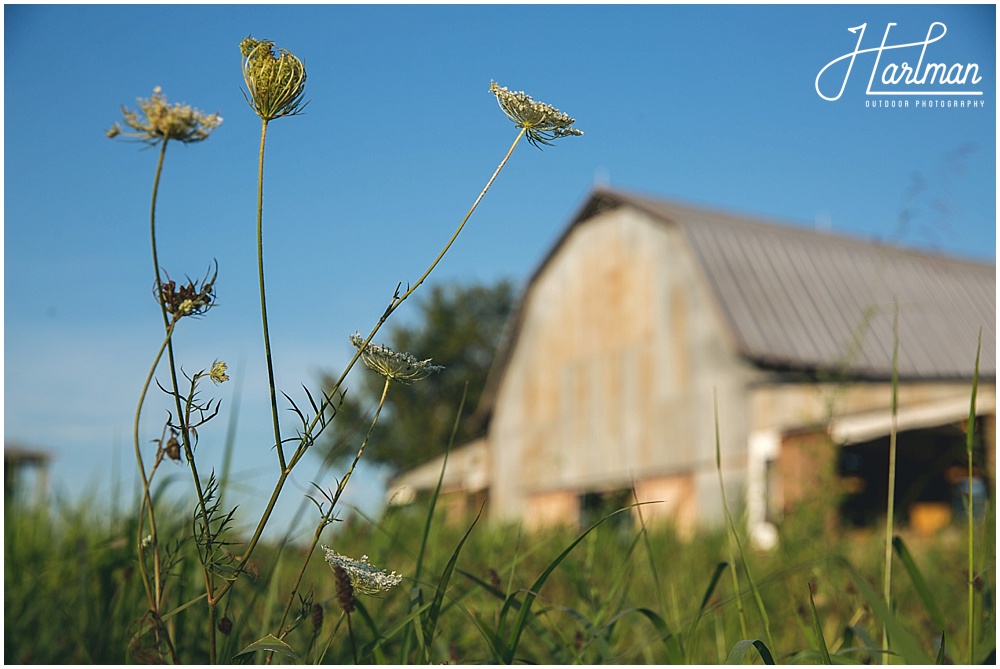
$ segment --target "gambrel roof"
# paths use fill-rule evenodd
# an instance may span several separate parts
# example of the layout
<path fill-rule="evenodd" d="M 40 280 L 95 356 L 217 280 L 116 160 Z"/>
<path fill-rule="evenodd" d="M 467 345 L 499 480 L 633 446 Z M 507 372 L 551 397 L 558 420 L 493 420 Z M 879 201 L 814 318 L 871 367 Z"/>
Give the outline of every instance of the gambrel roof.
<path fill-rule="evenodd" d="M 526 285 L 523 300 L 528 298 L 533 284 L 573 230 L 595 216 L 622 207 L 640 211 L 656 223 L 679 228 L 716 301 L 740 356 L 764 370 L 870 380 L 889 380 L 892 372 L 894 314 L 898 312 L 898 370 L 900 380 L 964 380 L 972 377 L 980 328 L 982 332 L 980 376 L 995 379 L 996 353 L 995 264 L 959 259 L 622 192 L 603 188 L 594 191 Z M 520 313 L 514 312 L 495 362 L 484 398 L 489 404 L 520 330 Z"/>

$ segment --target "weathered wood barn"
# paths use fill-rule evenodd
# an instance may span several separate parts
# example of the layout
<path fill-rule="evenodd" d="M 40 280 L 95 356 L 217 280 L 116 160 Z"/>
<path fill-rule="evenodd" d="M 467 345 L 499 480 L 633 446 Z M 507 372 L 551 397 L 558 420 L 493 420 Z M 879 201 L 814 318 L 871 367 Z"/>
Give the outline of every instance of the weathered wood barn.
<path fill-rule="evenodd" d="M 442 488 L 455 511 L 484 499 L 494 521 L 521 521 L 532 527 L 585 521 L 603 502 L 658 501 L 643 507 L 644 518 L 670 519 L 683 534 L 723 519 L 716 462 L 716 415 L 727 500 L 745 516 L 758 543 L 772 544 L 777 523 L 810 496 L 843 497 L 839 510 L 844 523 L 873 523 L 885 506 L 888 436 L 894 419 L 898 436 L 897 500 L 902 520 L 931 531 L 951 519 L 957 491 L 965 484 L 965 441 L 978 336 L 982 333 L 976 448 L 977 476 L 992 483 L 995 470 L 995 265 L 951 258 L 604 189 L 594 191 L 529 280 L 496 357 L 481 409 L 487 422 L 485 437 L 452 453 Z M 442 465 L 440 458 L 390 481 L 389 499 L 401 500 L 435 486 Z M 894 341 L 898 341 L 898 411 L 891 412 Z"/>

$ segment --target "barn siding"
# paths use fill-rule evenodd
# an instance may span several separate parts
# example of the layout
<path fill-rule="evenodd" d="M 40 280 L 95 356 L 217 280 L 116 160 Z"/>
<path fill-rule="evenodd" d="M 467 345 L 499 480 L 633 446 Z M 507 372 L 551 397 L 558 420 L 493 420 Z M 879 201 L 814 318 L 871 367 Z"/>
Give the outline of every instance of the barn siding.
<path fill-rule="evenodd" d="M 521 330 L 500 384 L 489 435 L 494 461 L 491 511 L 495 518 L 539 520 L 570 504 L 568 493 L 629 487 L 635 481 L 651 480 L 637 489 L 653 492 L 690 486 L 693 509 L 680 509 L 683 524 L 722 518 L 715 461 L 713 390 L 718 393 L 723 448 L 732 499 L 740 500 L 749 416 L 747 385 L 752 372 L 736 355 L 708 289 L 680 231 L 632 210 L 618 209 L 576 226 L 533 282 L 523 306 Z"/>

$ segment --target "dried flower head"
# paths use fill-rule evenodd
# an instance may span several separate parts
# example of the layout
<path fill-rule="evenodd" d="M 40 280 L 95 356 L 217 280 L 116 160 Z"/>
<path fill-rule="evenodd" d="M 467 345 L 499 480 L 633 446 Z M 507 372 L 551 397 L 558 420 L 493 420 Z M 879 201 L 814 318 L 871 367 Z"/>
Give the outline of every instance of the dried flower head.
<path fill-rule="evenodd" d="M 408 353 L 398 353 L 384 346 L 373 344 L 364 345 L 364 338 L 357 332 L 350 336 L 351 343 L 362 352 L 362 359 L 369 368 L 387 379 L 407 383 L 424 379 L 431 374 L 444 370 L 443 366 L 431 364 L 431 359 L 420 361 Z"/>
<path fill-rule="evenodd" d="M 224 616 L 218 621 L 217 626 L 218 630 L 224 635 L 228 636 L 232 632 L 233 626 L 232 620 L 227 617 L 229 616 Z"/>
<path fill-rule="evenodd" d="M 356 600 L 354 596 L 354 589 L 347 571 L 339 564 L 331 563 L 331 567 L 335 575 L 335 584 L 338 604 L 343 611 L 348 614 L 353 613 L 356 607 Z"/>
<path fill-rule="evenodd" d="M 209 376 L 214 383 L 219 384 L 226 382 L 230 378 L 227 374 L 227 365 L 224 361 L 220 361 L 214 361 L 210 369 Z"/>
<path fill-rule="evenodd" d="M 175 434 L 172 434 L 168 440 L 163 450 L 172 461 L 179 462 L 181 461 L 181 446 Z"/>
<path fill-rule="evenodd" d="M 221 124 L 223 120 L 217 113 L 207 114 L 186 104 L 176 103 L 172 105 L 168 104 L 158 85 L 153 91 L 153 95 L 147 99 L 137 98 L 138 111 L 130 110 L 123 105 L 122 110 L 125 125 L 132 131 L 125 131 L 117 121 L 106 133 L 109 138 L 121 136 L 150 144 L 157 144 L 162 141 L 175 140 L 185 143 L 199 142 L 207 139 L 211 132 Z"/>
<path fill-rule="evenodd" d="M 311 606 L 310 617 L 314 632 L 314 633 L 318 633 L 322 627 L 324 616 L 324 610 L 321 604 L 315 603 Z"/>
<path fill-rule="evenodd" d="M 368 560 L 368 555 L 363 555 L 359 561 L 339 554 L 328 547 L 323 546 L 325 559 L 336 573 L 338 566 L 347 574 L 353 591 L 368 595 L 378 595 L 386 592 L 392 587 L 399 584 L 403 578 L 395 572 L 388 573 L 373 566 Z"/>
<path fill-rule="evenodd" d="M 575 120 L 557 109 L 547 104 L 535 101 L 523 92 L 513 92 L 491 80 L 490 90 L 497 98 L 499 106 L 517 127 L 525 129 L 528 141 L 540 149 L 539 144 L 552 145 L 551 140 L 569 136 L 582 136 L 584 132 L 571 127 Z"/>
<path fill-rule="evenodd" d="M 159 285 L 159 298 L 168 314 L 172 316 L 174 321 L 186 316 L 197 316 L 203 314 L 215 305 L 215 290 L 214 285 L 217 275 L 217 268 L 210 278 L 208 275 L 200 282 L 188 279 L 187 283 L 179 286 L 167 276 Z M 157 288 L 154 287 L 154 296 Z"/>
<path fill-rule="evenodd" d="M 275 54 L 274 42 L 247 37 L 240 43 L 240 50 L 243 57 L 243 76 L 249 95 L 245 91 L 244 96 L 251 107 L 263 120 L 269 121 L 282 116 L 288 116 L 300 113 L 308 103 L 302 103 L 306 78 L 306 71 L 303 62 L 285 49 L 278 49 Z"/>

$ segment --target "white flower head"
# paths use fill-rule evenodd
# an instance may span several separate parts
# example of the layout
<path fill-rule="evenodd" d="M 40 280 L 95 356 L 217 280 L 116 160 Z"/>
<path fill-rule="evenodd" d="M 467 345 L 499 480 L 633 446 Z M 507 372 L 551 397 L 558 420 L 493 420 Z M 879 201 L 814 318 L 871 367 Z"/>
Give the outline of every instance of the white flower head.
<path fill-rule="evenodd" d="M 514 122 L 516 126 L 525 130 L 529 142 L 538 148 L 540 144 L 552 145 L 552 140 L 570 136 L 583 136 L 583 132 L 570 126 L 576 121 L 572 117 L 545 103 L 535 101 L 528 95 L 523 92 L 511 91 L 491 80 L 490 92 L 494 94 L 502 111 Z"/>
<path fill-rule="evenodd" d="M 339 554 L 326 546 L 322 546 L 325 555 L 325 559 L 331 567 L 340 566 L 348 575 L 352 586 L 356 592 L 368 595 L 376 595 L 383 594 L 402 581 L 402 576 L 395 572 L 387 573 L 384 569 L 379 569 L 370 563 L 367 555 L 363 555 L 359 561 Z"/>
<path fill-rule="evenodd" d="M 387 379 L 407 383 L 424 379 L 431 374 L 444 370 L 443 366 L 431 364 L 431 359 L 420 361 L 408 353 L 399 353 L 381 345 L 372 344 L 364 345 L 365 339 L 357 332 L 350 336 L 351 343 L 361 351 L 362 359 L 369 368 Z"/>
<path fill-rule="evenodd" d="M 120 123 L 115 123 L 106 133 L 109 138 L 121 136 L 150 144 L 155 144 L 167 140 L 177 140 L 187 144 L 204 141 L 224 121 L 219 114 L 207 114 L 186 104 L 168 104 L 161 88 L 156 86 L 151 97 L 146 99 L 137 98 L 138 110 L 130 110 L 122 105 L 123 120 L 129 130 L 124 130 Z"/>

